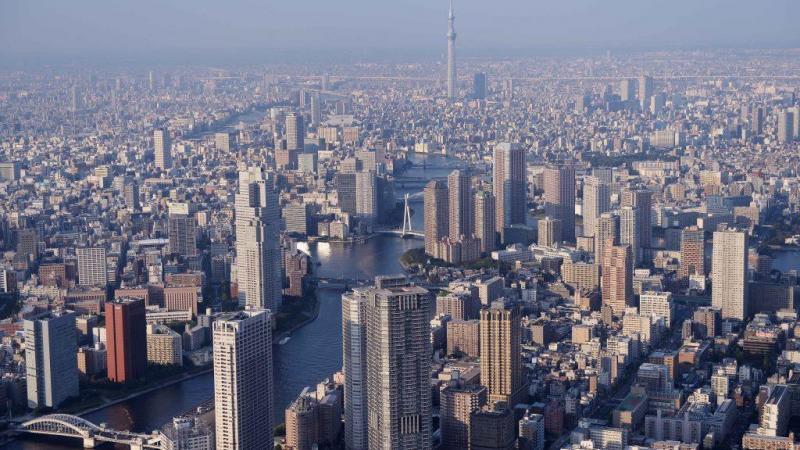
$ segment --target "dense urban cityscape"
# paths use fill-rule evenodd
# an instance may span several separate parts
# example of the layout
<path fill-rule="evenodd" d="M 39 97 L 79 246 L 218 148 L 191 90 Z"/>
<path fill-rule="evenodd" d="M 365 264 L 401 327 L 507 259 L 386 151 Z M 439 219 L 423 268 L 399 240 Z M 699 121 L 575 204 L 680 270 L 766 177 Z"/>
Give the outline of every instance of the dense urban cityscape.
<path fill-rule="evenodd" d="M 661 450 L 723 449 L 796 450 L 800 423 L 800 232 L 800 50 L 794 48 L 605 51 L 588 54 L 460 58 L 456 11 L 452 2 L 442 19 L 442 58 L 401 61 L 245 64 L 223 68 L 198 65 L 20 67 L 0 69 L 0 446 L 15 450 L 114 447 L 138 450 L 282 449 Z"/>

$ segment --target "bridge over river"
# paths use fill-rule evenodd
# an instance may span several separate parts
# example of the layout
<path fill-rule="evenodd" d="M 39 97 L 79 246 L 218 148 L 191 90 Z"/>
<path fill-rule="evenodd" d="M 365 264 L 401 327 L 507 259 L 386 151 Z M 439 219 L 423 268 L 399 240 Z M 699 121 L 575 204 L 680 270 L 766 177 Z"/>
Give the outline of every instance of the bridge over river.
<path fill-rule="evenodd" d="M 73 438 L 82 441 L 84 448 L 93 448 L 104 443 L 109 443 L 127 445 L 133 450 L 158 449 L 163 449 L 160 433 L 155 432 L 151 435 L 110 429 L 103 426 L 99 426 L 80 417 L 66 414 L 50 414 L 33 419 L 18 425 L 15 431 L 28 434 Z"/>

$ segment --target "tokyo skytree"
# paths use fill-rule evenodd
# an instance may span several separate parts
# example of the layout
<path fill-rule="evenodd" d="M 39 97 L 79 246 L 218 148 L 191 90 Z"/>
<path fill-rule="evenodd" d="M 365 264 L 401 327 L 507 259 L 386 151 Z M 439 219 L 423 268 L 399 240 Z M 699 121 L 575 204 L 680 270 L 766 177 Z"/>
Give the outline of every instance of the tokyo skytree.
<path fill-rule="evenodd" d="M 454 27 L 454 22 L 455 18 L 451 0 L 450 4 L 448 20 L 448 31 L 447 35 L 448 43 L 448 56 L 447 79 L 447 93 L 448 99 L 453 100 L 457 97 L 457 79 L 455 55 L 455 49 L 456 33 Z"/>

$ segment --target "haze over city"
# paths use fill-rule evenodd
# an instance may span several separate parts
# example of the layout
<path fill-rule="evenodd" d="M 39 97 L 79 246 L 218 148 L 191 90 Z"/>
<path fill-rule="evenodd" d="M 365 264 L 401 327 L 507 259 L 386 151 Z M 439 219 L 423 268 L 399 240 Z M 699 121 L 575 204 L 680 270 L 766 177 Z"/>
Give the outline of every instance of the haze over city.
<path fill-rule="evenodd" d="M 800 2 L 787 0 L 629 1 L 304 1 L 6 0 L 0 7 L 0 447 L 15 450 L 122 448 L 139 450 L 800 450 L 800 92 Z"/>
<path fill-rule="evenodd" d="M 108 1 L 11 0 L 4 2 L 0 16 L 0 54 L 11 60 L 45 63 L 34 58 L 45 57 L 64 63 L 75 57 L 87 62 L 121 61 L 199 63 L 232 59 L 241 63 L 265 63 L 274 55 L 302 62 L 304 52 L 307 58 L 399 57 L 441 55 L 441 17 L 447 12 L 447 1 L 418 0 L 380 2 L 364 0 L 322 1 L 245 1 L 180 0 Z M 796 19 L 800 13 L 800 4 L 792 0 L 749 1 L 745 0 L 683 0 L 663 2 L 583 0 L 561 1 L 504 0 L 490 3 L 476 0 L 456 0 L 461 37 L 460 46 L 465 54 L 478 56 L 618 50 L 662 50 L 666 49 L 798 47 L 800 40 Z"/>

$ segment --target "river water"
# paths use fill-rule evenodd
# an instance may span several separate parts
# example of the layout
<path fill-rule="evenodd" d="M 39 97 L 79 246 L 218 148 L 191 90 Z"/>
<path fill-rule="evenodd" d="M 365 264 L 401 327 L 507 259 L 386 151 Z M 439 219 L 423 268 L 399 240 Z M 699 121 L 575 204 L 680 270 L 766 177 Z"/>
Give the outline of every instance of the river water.
<path fill-rule="evenodd" d="M 275 387 L 275 423 L 284 422 L 284 408 L 307 386 L 312 386 L 341 369 L 342 362 L 341 347 L 341 317 L 340 298 L 342 291 L 335 289 L 323 289 L 318 292 L 321 310 L 317 319 L 294 333 L 286 345 L 274 347 Z M 176 415 L 189 410 L 213 396 L 213 374 L 206 374 L 86 415 L 87 419 L 95 423 L 106 423 L 110 428 L 146 432 L 157 429 Z M 400 273 L 399 257 L 408 249 L 423 246 L 422 241 L 391 236 L 376 236 L 362 243 L 327 243 L 299 244 L 300 249 L 309 253 L 320 265 L 314 268 L 318 277 L 368 279 L 377 275 Z M 34 440 L 26 438 L 13 443 L 7 447 L 14 450 L 63 450 L 80 448 L 80 443 Z M 446 176 L 453 162 L 436 157 L 428 157 L 425 168 L 416 166 L 408 172 L 407 176 L 432 178 Z M 778 270 L 800 269 L 800 252 L 794 251 L 775 252 L 773 266 Z M 422 230 L 422 200 L 418 198 L 411 201 L 411 208 L 415 210 L 412 220 L 412 228 Z M 421 157 L 412 157 L 413 161 L 420 162 Z M 400 197 L 405 192 L 397 192 Z"/>
<path fill-rule="evenodd" d="M 320 309 L 318 318 L 294 333 L 285 345 L 274 346 L 275 394 L 275 423 L 284 422 L 284 408 L 307 386 L 313 386 L 342 368 L 341 343 L 341 289 L 321 289 L 318 293 Z M 399 257 L 407 250 L 423 246 L 422 240 L 379 235 L 360 243 L 301 243 L 297 246 L 321 264 L 313 269 L 319 277 L 360 279 L 371 279 L 378 275 L 402 273 Z M 209 373 L 88 414 L 85 418 L 97 424 L 102 423 L 113 429 L 149 432 L 160 427 L 174 416 L 186 411 L 213 397 L 213 375 Z M 406 176 L 431 178 L 447 176 L 454 162 L 440 157 L 427 157 L 425 167 L 416 166 L 407 172 Z M 14 450 L 61 450 L 81 448 L 80 443 L 26 438 L 10 444 L 8 448 Z M 413 230 L 423 230 L 422 199 L 411 200 Z M 412 156 L 412 161 L 421 162 L 422 156 Z M 398 191 L 398 197 L 406 192 Z"/>

